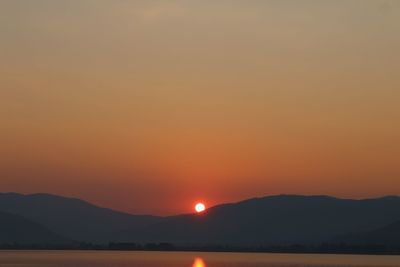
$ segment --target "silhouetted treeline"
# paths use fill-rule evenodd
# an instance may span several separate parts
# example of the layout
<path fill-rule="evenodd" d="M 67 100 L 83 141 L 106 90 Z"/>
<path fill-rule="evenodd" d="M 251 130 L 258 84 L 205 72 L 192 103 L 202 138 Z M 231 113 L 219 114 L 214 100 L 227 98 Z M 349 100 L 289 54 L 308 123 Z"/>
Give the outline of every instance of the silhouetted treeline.
<path fill-rule="evenodd" d="M 9 250 L 101 250 L 124 251 L 188 251 L 211 252 L 246 252 L 253 253 L 257 252 L 280 253 L 309 253 L 332 254 L 365 254 L 400 255 L 400 246 L 392 246 L 368 244 L 364 245 L 331 244 L 327 243 L 316 246 L 299 245 L 275 246 L 260 246 L 256 247 L 234 246 L 179 246 L 169 243 L 149 243 L 145 244 L 133 243 L 110 243 L 106 245 L 93 244 L 89 243 L 76 243 L 69 245 L 31 245 L 9 244 L 0 244 L 0 249 Z"/>
<path fill-rule="evenodd" d="M 108 250 L 136 250 L 157 251 L 176 251 L 178 248 L 173 245 L 174 244 L 168 243 L 149 243 L 142 245 L 143 244 L 131 243 L 109 243 L 107 247 Z"/>

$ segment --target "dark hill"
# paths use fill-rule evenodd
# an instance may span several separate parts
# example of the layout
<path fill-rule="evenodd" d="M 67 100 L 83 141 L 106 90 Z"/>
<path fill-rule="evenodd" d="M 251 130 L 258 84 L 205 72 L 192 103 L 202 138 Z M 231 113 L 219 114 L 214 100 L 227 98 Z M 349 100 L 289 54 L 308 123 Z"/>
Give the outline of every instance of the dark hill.
<path fill-rule="evenodd" d="M 27 245 L 36 244 L 34 245 L 43 244 L 56 244 L 58 245 L 70 243 L 69 241 L 52 232 L 45 227 L 37 223 L 28 220 L 20 216 L 3 212 L 0 212 L 0 244 L 10 244 Z"/>
<path fill-rule="evenodd" d="M 0 211 L 16 214 L 42 225 L 52 231 L 71 240 L 97 242 L 119 241 L 124 242 L 167 242 L 176 244 L 201 245 L 260 246 L 258 245 L 317 244 L 329 241 L 338 236 L 343 236 L 349 233 L 374 233 L 375 229 L 380 229 L 381 240 L 386 241 L 385 232 L 392 234 L 396 226 L 395 222 L 400 222 L 400 197 L 393 197 L 359 200 L 340 199 L 326 196 L 310 196 L 282 195 L 251 199 L 236 203 L 220 205 L 209 209 L 204 214 L 189 214 L 167 217 L 142 216 L 132 215 L 98 207 L 81 200 L 45 194 L 25 195 L 10 193 L 0 195 Z"/>
<path fill-rule="evenodd" d="M 400 197 L 387 197 L 374 199 L 356 200 L 339 199 L 325 196 L 310 196 L 280 195 L 268 197 L 252 199 L 233 204 L 222 205 L 211 208 L 203 214 L 199 215 L 193 214 L 169 217 L 164 221 L 146 227 L 140 231 L 134 230 L 122 233 L 119 238 L 124 241 L 161 242 L 167 242 L 184 244 L 223 245 L 249 245 L 253 246 L 262 245 L 309 244 L 318 244 L 339 235 L 352 232 L 369 231 L 400 220 Z"/>
<path fill-rule="evenodd" d="M 87 202 L 78 199 L 62 197 L 48 194 L 41 194 L 25 195 L 13 193 L 4 193 L 0 195 L 0 211 L 16 214 L 43 225 L 52 231 L 73 240 L 79 241 L 98 242 L 107 242 L 113 239 L 114 233 L 123 231 L 127 229 L 142 227 L 153 223 L 161 219 L 159 217 L 132 215 L 126 213 L 118 212 L 109 209 L 98 207 Z"/>
<path fill-rule="evenodd" d="M 368 245 L 380 245 L 393 246 L 400 247 L 400 221 L 398 221 L 385 226 L 371 231 L 353 234 L 347 235 L 340 239 L 336 240 L 342 243 L 358 245 L 362 244 L 363 245 L 367 244 Z"/>

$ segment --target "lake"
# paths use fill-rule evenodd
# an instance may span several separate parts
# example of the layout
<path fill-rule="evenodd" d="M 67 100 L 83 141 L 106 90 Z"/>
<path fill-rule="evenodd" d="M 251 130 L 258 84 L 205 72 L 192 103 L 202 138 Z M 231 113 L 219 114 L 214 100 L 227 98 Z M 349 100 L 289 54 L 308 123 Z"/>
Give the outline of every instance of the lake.
<path fill-rule="evenodd" d="M 61 267 L 312 267 L 316 266 L 321 267 L 391 267 L 396 266 L 400 267 L 400 256 L 375 256 L 353 255 L 332 255 L 310 254 L 280 254 L 258 253 L 205 253 L 183 252 L 119 252 L 97 251 L 0 251 L 0 267 L 47 267 L 54 266 Z"/>

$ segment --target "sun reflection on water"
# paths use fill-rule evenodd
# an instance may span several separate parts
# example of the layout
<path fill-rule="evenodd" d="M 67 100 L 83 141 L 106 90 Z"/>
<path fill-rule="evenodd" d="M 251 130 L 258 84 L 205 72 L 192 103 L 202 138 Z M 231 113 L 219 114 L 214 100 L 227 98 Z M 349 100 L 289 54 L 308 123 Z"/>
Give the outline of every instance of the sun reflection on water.
<path fill-rule="evenodd" d="M 202 258 L 197 257 L 197 259 L 196 257 L 192 266 L 193 267 L 206 267 L 206 265 Z"/>

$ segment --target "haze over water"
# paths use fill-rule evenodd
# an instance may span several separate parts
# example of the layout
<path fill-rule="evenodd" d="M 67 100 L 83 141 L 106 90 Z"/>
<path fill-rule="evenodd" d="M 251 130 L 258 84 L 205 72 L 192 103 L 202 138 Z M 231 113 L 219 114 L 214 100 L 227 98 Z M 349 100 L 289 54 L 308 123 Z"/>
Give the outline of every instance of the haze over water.
<path fill-rule="evenodd" d="M 18 267 L 22 266 L 35 267 L 45 267 L 49 266 L 66 267 L 178 267 L 288 267 L 317 267 L 394 267 L 400 266 L 400 256 L 377 256 L 355 255 L 331 255 L 299 254 L 279 254 L 257 253 L 205 253 L 183 252 L 116 252 L 84 251 L 0 251 L 0 267 Z"/>

